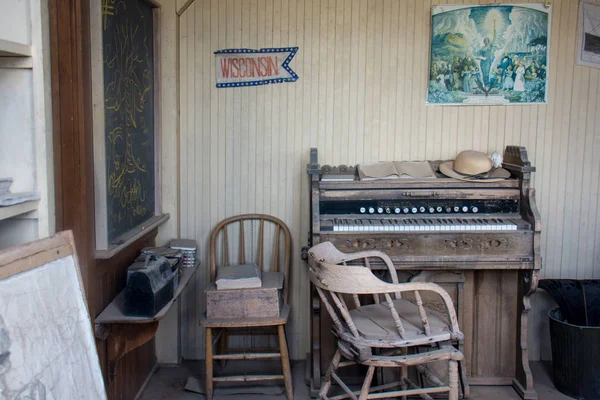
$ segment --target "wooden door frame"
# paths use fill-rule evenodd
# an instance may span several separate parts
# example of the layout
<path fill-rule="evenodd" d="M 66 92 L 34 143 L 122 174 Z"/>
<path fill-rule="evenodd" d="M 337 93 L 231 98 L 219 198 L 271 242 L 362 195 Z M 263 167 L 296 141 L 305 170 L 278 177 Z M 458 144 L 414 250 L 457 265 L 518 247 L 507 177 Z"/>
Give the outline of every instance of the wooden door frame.
<path fill-rule="evenodd" d="M 61 231 L 67 229 L 73 230 L 84 283 L 89 299 L 93 299 L 96 294 L 93 282 L 95 278 L 94 235 L 94 212 L 91 81 L 89 11 L 89 0 L 48 0 L 49 16 L 52 95 L 52 111 L 55 182 L 56 230 Z M 94 310 L 94 301 L 89 301 L 91 316 L 101 310 Z"/>

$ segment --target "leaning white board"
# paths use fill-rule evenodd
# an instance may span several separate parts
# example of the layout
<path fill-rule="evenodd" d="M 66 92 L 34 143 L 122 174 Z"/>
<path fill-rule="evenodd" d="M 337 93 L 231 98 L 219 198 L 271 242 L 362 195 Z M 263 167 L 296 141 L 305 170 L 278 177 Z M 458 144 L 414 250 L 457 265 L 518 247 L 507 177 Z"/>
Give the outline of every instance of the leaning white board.
<path fill-rule="evenodd" d="M 0 252 L 0 399 L 15 400 L 26 399 L 55 400 L 70 399 L 107 399 L 102 376 L 71 232 L 63 232 L 50 238 L 5 250 Z"/>

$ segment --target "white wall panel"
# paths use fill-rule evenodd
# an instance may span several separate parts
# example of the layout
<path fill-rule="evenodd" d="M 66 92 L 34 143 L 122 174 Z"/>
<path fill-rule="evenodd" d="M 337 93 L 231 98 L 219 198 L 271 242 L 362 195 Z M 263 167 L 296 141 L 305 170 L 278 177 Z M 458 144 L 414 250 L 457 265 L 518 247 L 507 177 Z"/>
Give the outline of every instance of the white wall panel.
<path fill-rule="evenodd" d="M 29 0 L 0 0 L 0 24 L 0 38 L 6 40 L 22 44 L 30 45 L 32 43 L 31 36 L 32 23 L 31 18 L 31 13 L 30 6 L 37 7 L 38 5 L 36 1 L 32 6 Z"/>
<path fill-rule="evenodd" d="M 487 152 L 500 151 L 508 144 L 527 146 L 531 162 L 538 168 L 533 179 L 543 223 L 543 277 L 599 278 L 600 236 L 596 234 L 600 219 L 598 196 L 600 173 L 600 70 L 574 65 L 578 0 L 553 0 L 548 105 L 446 107 L 425 105 L 430 33 L 430 8 L 439 1 L 405 0 L 195 0 L 179 17 L 180 84 L 180 216 L 182 236 L 197 238 L 205 266 L 209 231 L 220 219 L 246 212 L 265 212 L 283 219 L 293 232 L 294 260 L 291 279 L 293 316 L 288 329 L 292 357 L 303 358 L 308 350 L 309 300 L 306 267 L 299 257 L 301 246 L 306 244 L 309 219 L 308 202 L 308 180 L 305 170 L 311 147 L 318 147 L 321 164 L 352 164 L 380 160 L 449 159 L 462 150 L 471 148 Z M 291 65 L 300 77 L 298 82 L 249 88 L 215 89 L 214 51 L 227 48 L 257 48 L 299 46 L 299 50 Z M 198 274 L 194 288 L 185 299 L 184 358 L 203 358 L 203 342 L 198 320 L 205 307 L 202 289 L 206 283 L 206 274 Z M 544 297 L 532 314 L 534 328 L 530 334 L 533 358 L 540 358 L 539 335 L 545 335 L 544 323 L 550 302 Z M 457 1 L 452 3 L 479 4 L 479 1 Z"/>

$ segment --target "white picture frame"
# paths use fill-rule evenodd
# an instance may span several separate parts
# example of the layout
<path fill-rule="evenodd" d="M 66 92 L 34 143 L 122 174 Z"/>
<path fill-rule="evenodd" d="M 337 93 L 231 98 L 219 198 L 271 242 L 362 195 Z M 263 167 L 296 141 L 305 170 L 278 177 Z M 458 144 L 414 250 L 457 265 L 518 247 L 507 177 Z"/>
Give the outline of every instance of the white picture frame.
<path fill-rule="evenodd" d="M 600 68 L 600 3 L 595 3 L 584 0 L 580 0 L 579 7 L 578 35 L 577 52 L 577 56 L 576 63 L 579 65 L 596 68 Z"/>

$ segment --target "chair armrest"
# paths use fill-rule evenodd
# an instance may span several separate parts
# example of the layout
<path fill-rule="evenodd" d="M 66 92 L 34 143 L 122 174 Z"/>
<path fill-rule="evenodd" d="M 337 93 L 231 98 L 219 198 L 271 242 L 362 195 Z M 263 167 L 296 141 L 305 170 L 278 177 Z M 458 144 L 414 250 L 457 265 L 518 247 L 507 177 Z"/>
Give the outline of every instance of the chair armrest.
<path fill-rule="evenodd" d="M 377 258 L 381 259 L 386 265 L 390 273 L 393 283 L 398 283 L 398 279 L 397 275 L 396 270 L 390 257 L 385 253 L 381 251 L 375 250 L 366 250 L 353 253 L 347 253 L 348 257 L 344 257 L 343 262 L 352 261 L 360 259 Z"/>
<path fill-rule="evenodd" d="M 309 275 L 311 280 L 317 287 L 337 293 L 375 295 L 418 291 L 423 292 L 428 291 L 436 293 L 442 298 L 451 323 L 453 332 L 459 332 L 457 318 L 453 302 L 449 294 L 440 286 L 434 283 L 424 282 L 388 283 L 377 278 L 370 269 L 360 266 L 353 266 L 334 264 L 323 261 L 309 267 Z"/>
<path fill-rule="evenodd" d="M 433 292 L 439 295 L 442 299 L 446 308 L 447 313 L 449 317 L 453 332 L 460 332 L 456 313 L 452 299 L 446 290 L 437 284 L 429 282 L 411 282 L 395 284 L 383 282 L 390 287 L 384 293 L 411 292 Z"/>

